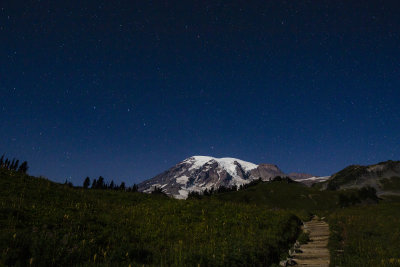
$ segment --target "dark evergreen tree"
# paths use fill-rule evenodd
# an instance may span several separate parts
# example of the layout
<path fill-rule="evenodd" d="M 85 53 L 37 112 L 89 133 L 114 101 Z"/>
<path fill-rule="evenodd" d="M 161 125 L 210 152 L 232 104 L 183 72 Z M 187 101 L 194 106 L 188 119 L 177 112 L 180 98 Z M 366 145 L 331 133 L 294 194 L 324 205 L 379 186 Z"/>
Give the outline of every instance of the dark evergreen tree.
<path fill-rule="evenodd" d="M 132 187 L 131 192 L 137 192 L 138 190 L 138 185 L 134 184 Z"/>
<path fill-rule="evenodd" d="M 153 191 L 150 193 L 153 194 L 162 195 L 167 196 L 166 194 L 161 187 L 154 187 Z"/>
<path fill-rule="evenodd" d="M 188 197 L 188 199 L 201 199 L 202 197 L 202 195 L 198 192 L 194 191 L 190 191 L 192 192 L 189 192 Z"/>
<path fill-rule="evenodd" d="M 3 168 L 4 160 L 4 156 L 6 155 L 3 154 L 0 159 L 0 168 Z"/>
<path fill-rule="evenodd" d="M 109 186 L 109 188 L 113 190 L 114 188 L 115 190 L 115 185 L 113 180 L 112 180 Z"/>
<path fill-rule="evenodd" d="M 88 177 L 86 177 L 83 184 L 83 186 L 86 190 L 90 185 L 90 178 Z"/>
<path fill-rule="evenodd" d="M 27 161 L 24 161 L 19 167 L 18 171 L 23 173 L 27 173 L 28 169 L 29 169 Z"/>
<path fill-rule="evenodd" d="M 370 186 L 366 186 L 358 190 L 358 195 L 361 200 L 365 200 L 369 199 L 377 202 L 379 199 L 376 194 L 376 189 Z"/>
<path fill-rule="evenodd" d="M 126 185 L 125 187 L 125 182 L 122 182 L 120 185 L 120 190 L 121 190 L 125 191 Z"/>
<path fill-rule="evenodd" d="M 105 184 L 104 179 L 102 176 L 100 176 L 97 181 L 97 185 L 96 188 L 99 189 L 103 189 L 105 188 Z"/>
<path fill-rule="evenodd" d="M 9 169 L 10 165 L 10 162 L 8 158 L 5 160 L 5 168 L 8 169 Z"/>
<path fill-rule="evenodd" d="M 15 158 L 13 158 L 11 163 L 9 167 L 10 170 L 14 170 Z"/>
<path fill-rule="evenodd" d="M 90 188 L 95 189 L 97 188 L 97 181 L 95 178 L 92 183 L 92 187 Z"/>
<path fill-rule="evenodd" d="M 13 170 L 17 171 L 19 166 L 19 160 L 16 160 L 16 161 L 13 167 Z"/>

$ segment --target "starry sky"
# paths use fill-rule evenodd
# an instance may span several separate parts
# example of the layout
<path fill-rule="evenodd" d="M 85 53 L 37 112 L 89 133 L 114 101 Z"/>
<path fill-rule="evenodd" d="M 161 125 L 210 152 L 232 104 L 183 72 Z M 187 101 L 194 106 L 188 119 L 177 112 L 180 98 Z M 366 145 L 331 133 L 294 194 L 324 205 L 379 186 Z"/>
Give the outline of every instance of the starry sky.
<path fill-rule="evenodd" d="M 94 178 L 102 174 L 106 179 L 131 184 L 150 178 L 192 155 L 208 155 L 218 157 L 234 157 L 256 163 L 275 163 L 285 172 L 297 171 L 321 175 L 329 175 L 351 164 L 371 164 L 390 159 L 400 160 L 400 9 L 398 1 L 273 1 L 207 1 L 64 1 L 36 0 L 28 1 L 6 0 L 0 3 L 0 152 L 29 162 L 31 174 L 44 176 L 61 183 L 67 179 L 79 185 L 86 176 Z"/>

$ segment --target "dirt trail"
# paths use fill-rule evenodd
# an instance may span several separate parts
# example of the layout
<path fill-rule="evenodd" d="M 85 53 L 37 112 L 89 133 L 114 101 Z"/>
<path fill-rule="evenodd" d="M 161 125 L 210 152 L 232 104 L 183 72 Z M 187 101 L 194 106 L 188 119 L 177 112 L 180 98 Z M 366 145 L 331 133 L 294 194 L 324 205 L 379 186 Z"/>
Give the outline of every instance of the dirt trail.
<path fill-rule="evenodd" d="M 328 248 L 327 248 L 329 236 L 329 225 L 325 222 L 318 219 L 318 217 L 314 217 L 311 221 L 304 223 L 304 230 L 309 232 L 310 240 L 307 244 L 300 245 L 300 252 L 293 255 L 293 259 L 297 264 L 297 266 L 306 266 L 310 267 L 315 266 L 329 266 L 330 260 L 330 256 Z"/>

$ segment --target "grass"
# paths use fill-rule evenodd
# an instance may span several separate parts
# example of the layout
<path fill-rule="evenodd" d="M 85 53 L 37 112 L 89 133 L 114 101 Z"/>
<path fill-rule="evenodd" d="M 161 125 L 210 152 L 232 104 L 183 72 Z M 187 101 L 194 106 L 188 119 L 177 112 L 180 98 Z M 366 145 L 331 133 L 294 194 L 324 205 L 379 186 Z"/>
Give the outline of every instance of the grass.
<path fill-rule="evenodd" d="M 230 202 L 241 202 L 252 203 L 256 205 L 264 205 L 270 208 L 289 211 L 296 214 L 306 221 L 311 213 L 327 217 L 331 228 L 331 234 L 329 247 L 331 252 L 331 266 L 400 266 L 400 197 L 392 196 L 380 201 L 376 205 L 376 199 L 370 193 L 369 188 L 334 191 L 321 191 L 316 187 L 309 188 L 297 183 L 274 182 L 270 183 L 262 183 L 238 192 L 230 192 L 216 195 L 215 198 Z M 301 234 L 297 239 L 302 243 L 307 242 L 308 234 Z M 348 200 L 343 204 L 343 199 Z"/>
<path fill-rule="evenodd" d="M 295 214 L 303 220 L 308 221 L 311 215 L 316 214 L 322 217 L 327 215 L 333 210 L 339 207 L 339 193 L 334 191 L 321 191 L 315 188 L 305 186 L 299 183 L 288 183 L 285 181 L 277 181 L 275 182 L 267 182 L 259 184 L 237 192 L 229 192 L 215 195 L 214 198 L 228 202 L 241 203 L 248 203 L 256 205 L 265 206 L 272 209 L 287 210 Z"/>
<path fill-rule="evenodd" d="M 358 206 L 338 210 L 329 217 L 329 221 L 331 230 L 331 236 L 329 244 L 331 253 L 331 266 L 400 266 L 400 198 L 383 199 L 378 205 Z"/>
<path fill-rule="evenodd" d="M 400 177 L 396 176 L 394 176 L 390 178 L 387 178 L 380 180 L 381 186 L 383 190 L 388 191 L 400 191 Z"/>
<path fill-rule="evenodd" d="M 299 234 L 299 219 L 290 212 L 281 210 L 274 211 L 252 203 L 232 202 L 212 198 L 200 200 L 181 201 L 157 195 L 99 190 L 87 190 L 60 185 L 44 179 L 32 177 L 20 173 L 0 169 L 0 265 L 65 266 L 75 265 L 176 266 L 236 266 L 241 265 L 268 266 L 278 262 Z"/>

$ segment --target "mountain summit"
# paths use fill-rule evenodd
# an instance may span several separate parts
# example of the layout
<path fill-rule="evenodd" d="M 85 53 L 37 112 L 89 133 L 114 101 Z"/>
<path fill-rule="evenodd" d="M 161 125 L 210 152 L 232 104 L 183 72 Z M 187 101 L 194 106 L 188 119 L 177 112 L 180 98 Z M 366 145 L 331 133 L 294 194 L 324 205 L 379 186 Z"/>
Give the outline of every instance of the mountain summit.
<path fill-rule="evenodd" d="M 201 192 L 207 189 L 216 188 L 222 186 L 226 187 L 239 186 L 260 178 L 265 182 L 277 176 L 287 176 L 276 165 L 270 164 L 256 164 L 234 158 L 217 158 L 206 156 L 194 156 L 184 160 L 166 171 L 154 177 L 139 184 L 139 190 L 145 192 L 151 192 L 157 187 L 162 189 L 166 193 L 180 199 L 186 199 L 190 191 Z M 306 176 L 301 176 L 301 179 L 308 179 L 312 177 L 310 174 Z M 294 177 L 299 174 L 293 174 Z"/>

